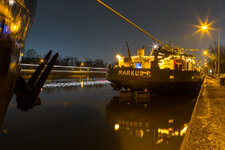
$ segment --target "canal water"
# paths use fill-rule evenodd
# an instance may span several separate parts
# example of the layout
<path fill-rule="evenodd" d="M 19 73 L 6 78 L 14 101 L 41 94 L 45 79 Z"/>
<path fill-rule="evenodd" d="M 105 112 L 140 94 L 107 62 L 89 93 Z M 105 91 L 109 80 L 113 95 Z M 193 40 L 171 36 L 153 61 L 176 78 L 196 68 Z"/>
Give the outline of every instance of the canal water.
<path fill-rule="evenodd" d="M 21 111 L 16 108 L 15 98 L 12 100 L 5 119 L 4 126 L 4 130 L 0 135 L 0 150 L 13 150 L 17 149 L 28 150 L 70 150 L 74 149 L 81 150 L 87 149 L 106 150 L 135 150 L 160 149 L 172 150 L 179 149 L 188 126 L 189 121 L 193 110 L 196 99 L 196 95 L 189 94 L 171 95 L 154 95 L 149 99 L 142 100 L 138 102 L 134 100 L 129 101 L 118 96 L 118 92 L 112 90 L 108 82 L 104 78 L 85 79 L 53 80 L 48 82 L 45 86 L 40 96 L 42 100 L 42 105 L 31 110 L 27 113 Z"/>

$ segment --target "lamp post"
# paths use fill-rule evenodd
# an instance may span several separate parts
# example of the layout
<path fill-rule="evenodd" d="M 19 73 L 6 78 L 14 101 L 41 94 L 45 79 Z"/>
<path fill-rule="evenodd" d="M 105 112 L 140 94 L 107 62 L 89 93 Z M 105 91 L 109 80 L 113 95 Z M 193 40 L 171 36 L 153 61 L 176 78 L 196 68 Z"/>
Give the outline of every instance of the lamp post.
<path fill-rule="evenodd" d="M 220 78 L 220 55 L 221 47 L 220 49 L 221 38 L 220 33 L 220 29 L 218 26 L 217 30 L 218 28 L 218 78 Z"/>
<path fill-rule="evenodd" d="M 215 73 L 217 73 L 217 64 L 218 62 L 216 60 L 217 57 L 214 55 L 207 52 L 209 51 L 205 50 L 203 51 L 204 59 L 205 60 L 206 60 L 205 57 L 206 56 L 210 58 L 212 60 L 213 64 L 213 68 Z"/>
<path fill-rule="evenodd" d="M 218 74 L 218 78 L 220 78 L 220 57 L 221 45 L 220 47 L 221 43 L 221 37 L 220 33 L 221 35 L 220 31 L 221 33 L 220 27 L 213 27 L 213 28 L 218 30 L 218 66 L 217 64 L 218 68 L 217 70 Z M 205 25 L 201 26 L 201 29 L 204 30 L 208 30 L 209 28 L 209 26 Z"/>

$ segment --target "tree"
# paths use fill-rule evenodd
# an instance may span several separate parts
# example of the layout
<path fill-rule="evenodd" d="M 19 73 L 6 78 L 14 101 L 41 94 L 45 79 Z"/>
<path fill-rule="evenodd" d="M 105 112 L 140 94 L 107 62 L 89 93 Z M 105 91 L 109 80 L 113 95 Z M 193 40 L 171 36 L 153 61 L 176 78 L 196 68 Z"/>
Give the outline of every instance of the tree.
<path fill-rule="evenodd" d="M 100 59 L 96 59 L 94 60 L 88 57 L 83 58 L 86 60 L 84 62 L 80 61 L 77 57 L 63 57 L 60 55 L 57 60 L 56 59 L 55 65 L 74 66 L 81 66 L 82 63 L 84 63 L 84 66 L 87 67 L 107 67 L 108 64 L 102 60 Z M 41 57 L 36 50 L 32 49 L 28 49 L 30 50 L 24 51 L 24 56 L 22 62 L 22 63 L 35 64 L 39 64 L 40 62 Z"/>
<path fill-rule="evenodd" d="M 84 63 L 86 67 L 93 67 L 93 60 L 91 58 L 87 57 L 85 57 L 85 59 Z"/>
<path fill-rule="evenodd" d="M 215 63 L 218 63 L 218 43 L 216 42 L 214 42 L 214 44 L 210 46 L 209 51 L 210 54 L 216 58 L 216 60 L 214 59 L 210 59 L 209 63 L 208 64 L 209 67 L 211 68 L 215 68 Z M 225 46 L 223 45 L 221 45 L 220 54 L 220 71 L 221 73 L 225 73 Z"/>
<path fill-rule="evenodd" d="M 24 56 L 22 62 L 25 63 L 35 63 L 33 64 L 38 63 L 39 63 L 39 62 L 41 58 L 41 57 L 37 52 L 37 51 L 33 49 L 28 49 L 30 50 L 24 51 Z"/>
<path fill-rule="evenodd" d="M 93 62 L 93 66 L 96 67 L 107 67 L 107 62 L 106 64 L 103 60 L 99 59 L 97 59 Z"/>

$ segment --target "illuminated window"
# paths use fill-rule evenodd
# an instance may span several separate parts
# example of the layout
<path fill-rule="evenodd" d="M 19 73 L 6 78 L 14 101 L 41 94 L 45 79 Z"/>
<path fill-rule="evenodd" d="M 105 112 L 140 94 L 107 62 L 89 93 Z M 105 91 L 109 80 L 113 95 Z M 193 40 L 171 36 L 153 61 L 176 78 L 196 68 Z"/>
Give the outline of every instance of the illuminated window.
<path fill-rule="evenodd" d="M 4 29 L 2 33 L 3 34 L 9 34 L 10 32 L 9 27 L 6 25 L 4 25 Z M 0 28 L 2 31 L 1 26 L 1 22 L 0 24 Z"/>
<path fill-rule="evenodd" d="M 135 68 L 140 69 L 142 69 L 142 63 L 135 63 Z"/>

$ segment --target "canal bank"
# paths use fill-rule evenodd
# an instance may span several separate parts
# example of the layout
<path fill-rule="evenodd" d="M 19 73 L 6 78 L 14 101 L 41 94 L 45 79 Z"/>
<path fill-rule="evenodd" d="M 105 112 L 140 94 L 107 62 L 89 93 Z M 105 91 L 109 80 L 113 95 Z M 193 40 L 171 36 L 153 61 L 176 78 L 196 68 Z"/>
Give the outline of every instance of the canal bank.
<path fill-rule="evenodd" d="M 186 135 L 181 146 L 181 150 L 198 149 L 225 149 L 225 132 L 224 134 L 225 128 L 225 86 L 220 86 L 219 82 L 217 80 L 210 78 L 206 78 L 205 82 L 203 83 L 203 87 L 197 102 L 190 121 L 188 130 Z"/>

